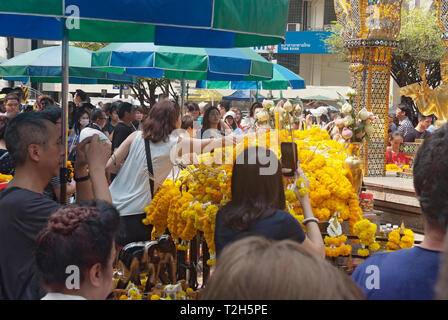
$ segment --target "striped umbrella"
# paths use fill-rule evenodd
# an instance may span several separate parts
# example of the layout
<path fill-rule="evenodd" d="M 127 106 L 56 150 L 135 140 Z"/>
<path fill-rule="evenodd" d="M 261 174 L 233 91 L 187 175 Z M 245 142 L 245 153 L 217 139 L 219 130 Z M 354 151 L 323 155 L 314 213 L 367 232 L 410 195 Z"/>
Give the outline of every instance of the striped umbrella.
<path fill-rule="evenodd" d="M 69 39 L 73 41 L 114 42 L 120 41 L 133 42 L 154 42 L 160 45 L 168 45 L 231 48 L 236 47 L 247 47 L 259 45 L 277 44 L 284 40 L 288 10 L 289 0 L 190 0 L 184 1 L 172 0 L 29 0 L 11 1 L 3 0 L 0 4 L 0 36 L 53 40 L 62 40 L 63 22 L 68 27 Z"/>
<path fill-rule="evenodd" d="M 255 81 L 197 81 L 196 88 L 219 89 L 248 90 L 246 89 L 256 90 L 260 89 L 269 90 L 285 90 L 289 88 L 294 89 L 306 89 L 305 80 L 288 69 L 278 64 L 274 64 L 273 76 L 271 80 Z"/>
<path fill-rule="evenodd" d="M 61 64 L 62 46 L 52 46 L 34 50 L 29 52 L 23 53 L 0 64 L 0 76 L 7 80 L 27 82 L 60 83 L 62 71 Z M 126 83 L 136 82 L 138 78 L 125 74 L 119 75 L 102 71 L 91 67 L 91 59 L 92 51 L 86 49 L 75 47 L 69 47 L 69 82 L 79 84 L 103 84 Z"/>
<path fill-rule="evenodd" d="M 179 47 L 167 46 L 159 46 L 152 43 L 113 43 L 92 54 L 92 66 L 105 71 L 116 72 L 123 72 L 144 77 L 195 80 L 204 79 L 215 80 L 261 80 L 273 78 L 273 65 L 260 55 L 250 48 L 219 49 L 211 48 Z"/>

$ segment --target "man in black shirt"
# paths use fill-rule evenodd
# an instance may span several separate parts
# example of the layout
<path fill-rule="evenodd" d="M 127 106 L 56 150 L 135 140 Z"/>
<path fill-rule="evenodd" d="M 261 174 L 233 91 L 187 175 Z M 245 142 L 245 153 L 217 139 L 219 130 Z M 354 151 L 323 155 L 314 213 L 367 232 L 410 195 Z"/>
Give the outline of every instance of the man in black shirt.
<path fill-rule="evenodd" d="M 38 235 L 47 225 L 49 217 L 60 207 L 56 202 L 43 195 L 44 188 L 54 176 L 58 175 L 64 151 L 62 147 L 60 131 L 56 125 L 46 119 L 39 113 L 21 113 L 9 123 L 5 135 L 6 145 L 15 162 L 15 174 L 13 179 L 4 190 L 0 192 L 0 258 L 0 299 L 41 299 L 45 293 L 36 277 L 34 256 L 35 242 Z M 77 180 L 77 200 L 101 199 L 111 203 L 111 198 L 105 175 L 105 166 L 110 154 L 110 146 L 99 141 L 98 136 L 94 136 L 80 143 L 77 150 L 78 155 L 75 167 L 75 180 Z M 89 152 L 90 148 L 96 152 Z"/>
<path fill-rule="evenodd" d="M 431 136 L 431 133 L 427 130 L 431 125 L 433 120 L 432 116 L 425 116 L 419 113 L 418 118 L 418 123 L 416 127 L 405 135 L 403 141 L 406 142 L 415 142 L 416 139 L 425 139 L 430 136 Z"/>
<path fill-rule="evenodd" d="M 132 124 L 132 122 L 135 118 L 135 112 L 134 108 L 132 104 L 125 102 L 123 102 L 119 105 L 118 110 L 119 122 L 115 127 L 112 142 L 112 152 L 114 152 L 121 144 L 131 133 L 135 131 L 135 129 Z"/>

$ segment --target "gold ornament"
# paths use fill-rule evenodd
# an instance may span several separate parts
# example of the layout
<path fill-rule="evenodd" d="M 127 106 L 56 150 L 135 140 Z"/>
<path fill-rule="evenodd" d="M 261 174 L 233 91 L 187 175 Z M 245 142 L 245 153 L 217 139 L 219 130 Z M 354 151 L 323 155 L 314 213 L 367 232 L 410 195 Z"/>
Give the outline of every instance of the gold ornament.
<path fill-rule="evenodd" d="M 384 176 L 386 161 L 385 152 L 387 144 L 387 125 L 389 109 L 389 96 L 391 59 L 392 51 L 397 45 L 396 39 L 399 33 L 401 25 L 401 8 L 402 0 L 335 0 L 335 10 L 338 21 L 342 26 L 342 37 L 349 52 L 351 79 L 351 87 L 359 92 L 353 104 L 357 113 L 364 108 L 378 116 L 379 120 L 369 128 L 371 134 L 370 138 L 371 142 L 365 145 L 363 152 L 364 164 L 364 174 L 370 176 Z"/>

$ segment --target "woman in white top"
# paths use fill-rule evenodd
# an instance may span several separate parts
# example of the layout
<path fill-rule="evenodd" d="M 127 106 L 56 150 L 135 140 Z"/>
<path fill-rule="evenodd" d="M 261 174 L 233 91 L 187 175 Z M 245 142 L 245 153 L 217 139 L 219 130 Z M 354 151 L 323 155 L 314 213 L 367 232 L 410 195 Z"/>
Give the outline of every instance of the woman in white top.
<path fill-rule="evenodd" d="M 243 133 L 243 131 L 239 128 L 237 123 L 236 120 L 236 116 L 235 112 L 231 111 L 229 111 L 225 114 L 224 119 L 224 120 L 230 128 L 231 133 L 232 133 L 236 135 L 242 135 Z"/>
<path fill-rule="evenodd" d="M 144 209 L 151 204 L 152 196 L 168 176 L 173 168 L 175 159 L 183 154 L 194 152 L 199 153 L 203 151 L 206 146 L 210 144 L 208 149 L 221 146 L 226 138 L 213 139 L 193 139 L 181 136 L 175 131 L 181 128 L 181 119 L 180 108 L 178 104 L 168 100 L 164 100 L 153 106 L 143 124 L 143 130 L 132 133 L 120 146 L 111 157 L 105 170 L 113 174 L 118 173 L 110 187 L 113 203 L 120 212 L 121 217 L 120 228 L 116 241 L 118 245 L 123 246 L 131 242 L 150 240 L 151 227 L 143 224 L 141 220 L 146 217 Z M 145 146 L 145 140 L 149 140 L 149 145 L 153 175 L 149 175 Z M 150 179 L 153 180 L 154 190 L 151 190 Z M 233 141 L 235 138 L 227 138 Z"/>
<path fill-rule="evenodd" d="M 257 115 L 263 108 L 263 106 L 260 102 L 256 102 L 251 106 L 249 116 L 248 118 L 244 118 L 241 122 L 241 126 L 243 127 L 244 133 L 246 133 L 250 131 L 256 131 L 257 127 L 264 123 L 258 122 L 260 123 L 256 123 Z"/>
<path fill-rule="evenodd" d="M 113 265 L 116 254 L 114 239 L 119 226 L 119 213 L 109 202 L 95 200 L 86 203 L 66 206 L 61 208 L 50 217 L 48 225 L 39 236 L 36 243 L 36 269 L 43 286 L 48 293 L 41 300 L 104 300 L 113 292 Z"/>

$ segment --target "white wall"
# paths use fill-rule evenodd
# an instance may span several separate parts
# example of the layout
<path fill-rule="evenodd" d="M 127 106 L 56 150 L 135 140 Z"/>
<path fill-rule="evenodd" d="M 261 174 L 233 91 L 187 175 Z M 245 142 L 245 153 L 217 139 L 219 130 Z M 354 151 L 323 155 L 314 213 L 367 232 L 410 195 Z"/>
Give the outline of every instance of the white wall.
<path fill-rule="evenodd" d="M 3 37 L 0 37 L 0 57 L 5 58 L 6 60 L 7 56 L 7 38 Z M 6 81 L 0 80 L 0 88 L 2 88 L 8 85 L 8 82 Z"/>
<path fill-rule="evenodd" d="M 317 28 L 322 28 L 324 24 L 324 19 L 325 1 L 323 0 L 313 0 L 311 4 L 311 26 Z"/>

